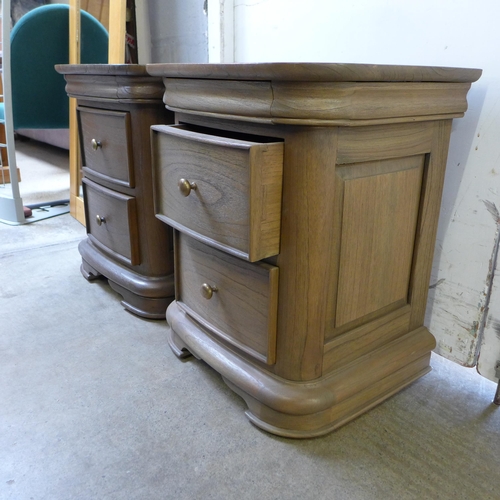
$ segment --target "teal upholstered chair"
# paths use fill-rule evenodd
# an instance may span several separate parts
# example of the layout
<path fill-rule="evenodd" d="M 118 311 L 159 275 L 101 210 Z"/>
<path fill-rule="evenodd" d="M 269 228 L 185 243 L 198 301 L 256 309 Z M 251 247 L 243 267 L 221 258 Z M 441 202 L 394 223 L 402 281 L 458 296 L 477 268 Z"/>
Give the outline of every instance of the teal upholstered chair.
<path fill-rule="evenodd" d="M 69 102 L 65 89 L 65 78 L 54 70 L 54 65 L 69 63 L 69 6 L 64 4 L 50 4 L 33 9 L 21 18 L 11 31 L 11 64 L 12 102 L 14 129 L 27 128 L 48 129 L 69 127 Z M 81 11 L 81 63 L 106 63 L 108 51 L 108 35 L 101 23 L 87 12 Z M 2 102 L 0 106 L 0 119 L 4 115 Z"/>

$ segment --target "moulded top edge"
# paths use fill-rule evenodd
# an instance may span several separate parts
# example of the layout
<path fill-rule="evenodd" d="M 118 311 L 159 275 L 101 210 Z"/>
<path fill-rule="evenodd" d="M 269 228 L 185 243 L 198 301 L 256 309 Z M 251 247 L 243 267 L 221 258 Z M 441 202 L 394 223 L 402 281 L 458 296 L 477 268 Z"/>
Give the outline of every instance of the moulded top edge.
<path fill-rule="evenodd" d="M 437 82 L 470 83 L 478 80 L 482 73 L 482 69 L 424 66 L 386 65 L 343 63 L 304 63 L 236 63 L 222 64 L 214 63 L 204 64 L 182 63 L 155 63 L 146 65 L 147 72 L 153 76 L 176 78 L 255 80 L 300 81 L 373 82 Z"/>
<path fill-rule="evenodd" d="M 133 64 L 59 64 L 54 66 L 58 73 L 66 75 L 94 75 L 98 76 L 102 75 L 121 76 L 151 76 L 147 71 L 145 65 Z"/>

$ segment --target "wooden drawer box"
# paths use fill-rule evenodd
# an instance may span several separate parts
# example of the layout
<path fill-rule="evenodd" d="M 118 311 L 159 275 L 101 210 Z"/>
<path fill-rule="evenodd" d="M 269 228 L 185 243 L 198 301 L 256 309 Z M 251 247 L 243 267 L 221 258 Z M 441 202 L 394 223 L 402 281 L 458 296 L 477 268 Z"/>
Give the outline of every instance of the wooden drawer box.
<path fill-rule="evenodd" d="M 283 143 L 278 140 L 255 136 L 224 134 L 217 130 L 178 126 L 152 126 L 153 167 L 155 178 L 155 210 L 158 218 L 170 225 L 210 245 L 247 260 L 253 262 L 279 253 L 283 156 Z"/>
<path fill-rule="evenodd" d="M 85 178 L 83 182 L 87 228 L 88 233 L 94 244 L 113 254 L 115 258 L 131 265 L 136 265 L 140 264 L 136 199 L 130 196 L 103 187 Z"/>
<path fill-rule="evenodd" d="M 132 148 L 130 114 L 126 112 L 96 109 L 78 106 L 78 110 L 80 137 L 82 148 L 82 159 L 85 173 L 89 173 L 99 179 L 111 182 L 124 187 L 135 187 L 134 170 Z"/>
<path fill-rule="evenodd" d="M 276 355 L 276 339 L 279 268 L 263 263 L 248 263 L 208 246 L 181 233 L 175 232 L 176 273 L 176 296 L 178 303 L 187 313 L 212 332 L 221 338 L 267 364 L 274 364 Z"/>

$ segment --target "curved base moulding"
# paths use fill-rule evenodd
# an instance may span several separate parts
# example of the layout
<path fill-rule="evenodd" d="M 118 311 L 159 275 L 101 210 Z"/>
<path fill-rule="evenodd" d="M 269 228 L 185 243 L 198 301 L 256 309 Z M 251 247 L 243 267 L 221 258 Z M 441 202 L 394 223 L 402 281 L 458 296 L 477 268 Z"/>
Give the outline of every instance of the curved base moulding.
<path fill-rule="evenodd" d="M 106 277 L 112 289 L 123 297 L 121 303 L 125 309 L 139 316 L 150 319 L 165 319 L 165 312 L 168 306 L 174 299 L 174 275 L 169 275 L 158 277 L 150 277 L 139 274 L 109 259 L 87 239 L 81 241 L 78 248 L 82 259 L 81 270 L 82 274 L 89 282 L 101 276 Z"/>
<path fill-rule="evenodd" d="M 169 343 L 174 353 L 181 358 L 191 354 L 205 361 L 220 374 L 227 385 L 245 400 L 248 407 L 246 414 L 251 422 L 269 433 L 292 438 L 309 438 L 323 435 L 341 426 L 377 405 L 429 371 L 430 351 L 435 347 L 435 340 L 425 327 L 421 327 L 350 363 L 315 380 L 304 382 L 291 381 L 278 377 L 243 358 L 215 340 L 173 302 L 167 309 L 167 319 L 169 326 Z"/>

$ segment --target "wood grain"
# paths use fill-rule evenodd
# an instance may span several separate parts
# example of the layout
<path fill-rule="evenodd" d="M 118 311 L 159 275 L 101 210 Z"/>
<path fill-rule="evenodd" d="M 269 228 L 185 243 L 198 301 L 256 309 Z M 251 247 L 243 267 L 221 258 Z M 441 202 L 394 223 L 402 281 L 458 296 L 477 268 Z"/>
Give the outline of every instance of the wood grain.
<path fill-rule="evenodd" d="M 481 76 L 482 70 L 478 69 L 420 66 L 360 64 L 346 63 L 274 63 L 202 64 L 178 63 L 156 63 L 147 65 L 147 70 L 151 75 L 178 78 L 208 79 L 223 80 L 270 80 L 300 82 L 304 81 L 315 82 L 432 82 L 474 82 Z"/>
<path fill-rule="evenodd" d="M 109 64 L 123 64 L 125 61 L 125 48 L 126 16 L 126 0 L 114 0 L 110 2 L 109 9 L 109 37 L 108 60 Z"/>
<path fill-rule="evenodd" d="M 338 174 L 344 185 L 339 284 L 335 326 L 339 327 L 351 321 L 407 298 L 413 253 L 415 233 L 420 197 L 420 191 L 424 157 L 416 156 L 375 163 L 371 163 L 338 169 Z"/>
<path fill-rule="evenodd" d="M 123 257 L 130 265 L 140 265 L 140 256 L 138 236 L 137 207 L 135 198 L 103 187 L 87 179 L 83 179 L 84 188 L 87 228 L 89 235 L 94 238 L 101 244 Z M 98 215 L 106 220 L 100 225 L 97 224 L 96 219 Z"/>
<path fill-rule="evenodd" d="M 337 370 L 330 372 L 328 376 L 308 382 L 295 382 L 271 375 L 215 341 L 174 302 L 167 308 L 167 322 L 175 334 L 182 347 L 202 359 L 220 373 L 229 387 L 243 397 L 249 408 L 246 414 L 251 421 L 268 432 L 284 436 L 298 438 L 320 436 L 345 423 L 378 404 L 416 379 L 429 371 L 429 352 L 435 344 L 434 339 L 425 328 L 421 328 L 387 344 Z"/>
<path fill-rule="evenodd" d="M 467 108 L 466 94 L 470 87 L 469 83 L 438 83 L 424 82 L 414 83 L 308 82 L 272 82 L 273 97 L 271 115 L 275 117 L 299 120 L 360 120 L 365 121 L 391 118 L 416 117 L 451 114 L 457 116 L 464 113 Z"/>
<path fill-rule="evenodd" d="M 311 125 L 366 125 L 381 122 L 409 122 L 448 117 L 461 117 L 467 108 L 466 96 L 471 83 L 440 83 L 430 82 L 408 83 L 323 82 L 253 81 L 229 81 L 165 78 L 165 90 L 164 101 L 167 107 L 173 111 L 249 121 Z"/>
<path fill-rule="evenodd" d="M 124 102 L 139 99 L 143 101 L 155 102 L 162 97 L 164 90 L 160 80 L 152 77 L 142 77 L 139 72 L 128 71 L 118 75 L 107 74 L 100 71 L 96 74 L 90 72 L 90 69 L 81 69 L 79 73 L 64 73 L 72 69 L 65 65 L 59 65 L 55 68 L 65 75 L 66 83 L 66 91 L 69 95 L 80 99 L 87 98 L 94 100 L 108 101 L 109 100 Z M 119 71 L 124 65 L 116 65 Z M 85 68 L 88 65 L 80 65 Z"/>
<path fill-rule="evenodd" d="M 89 170 L 96 176 L 108 181 L 116 183 L 121 186 L 135 188 L 135 176 L 133 158 L 130 113 L 98 109 L 79 106 L 77 107 L 80 136 L 80 142 L 82 149 L 82 159 L 84 168 Z M 91 140 L 97 140 L 101 147 L 95 150 L 92 146 Z"/>
<path fill-rule="evenodd" d="M 267 364 L 274 364 L 276 356 L 276 323 L 278 268 L 262 263 L 255 264 L 243 263 L 236 258 L 212 248 L 177 232 L 176 242 L 177 286 L 176 296 L 179 305 L 206 328 L 225 340 Z M 201 288 L 204 283 L 217 288 L 210 299 L 203 298 Z"/>
<path fill-rule="evenodd" d="M 272 88 L 269 82 L 235 81 L 221 83 L 215 80 L 196 80 L 175 78 L 171 79 L 167 78 L 164 81 L 165 87 L 164 102 L 169 109 L 176 110 L 191 110 L 196 109 L 196 114 L 203 113 L 211 114 L 220 113 L 222 109 L 224 115 L 246 116 L 253 121 L 257 117 L 271 118 L 271 105 L 273 98 Z"/>
<path fill-rule="evenodd" d="M 10 173 L 10 169 L 8 165 L 4 166 L 0 166 L 0 185 L 4 184 L 9 184 L 11 181 Z M 18 182 L 21 182 L 21 177 L 20 170 L 21 169 L 17 168 L 17 176 Z"/>
<path fill-rule="evenodd" d="M 279 376 L 292 380 L 310 380 L 321 376 L 324 340 L 327 326 L 326 313 L 330 308 L 331 290 L 336 283 L 324 278 L 334 275 L 335 257 L 333 251 L 333 233 L 330 229 L 334 215 L 335 205 L 333 197 L 335 182 L 336 128 L 298 128 L 287 131 L 285 138 L 285 160 L 283 182 L 283 209 L 281 235 L 281 250 L 276 262 L 280 270 L 280 292 L 278 312 L 278 349 L 276 372 Z"/>
<path fill-rule="evenodd" d="M 342 165 L 370 161 L 381 160 L 428 153 L 431 148 L 433 137 L 433 126 L 428 122 L 400 125 L 392 125 L 370 126 L 356 128 L 344 127 L 339 129 L 339 134 L 337 158 L 337 164 Z"/>
<path fill-rule="evenodd" d="M 76 109 L 77 105 L 76 99 L 70 97 L 69 102 L 69 160 L 70 182 L 70 214 L 85 226 L 85 218 L 83 209 L 83 200 L 80 194 L 81 182 L 81 163 L 79 145 L 77 115 Z M 69 12 L 69 64 L 76 66 L 80 64 L 80 0 L 69 0 L 70 9 Z"/>
<path fill-rule="evenodd" d="M 109 0 L 81 0 L 80 3 L 81 9 L 86 11 L 92 15 L 102 23 L 106 30 L 109 30 Z"/>
<path fill-rule="evenodd" d="M 217 370 L 232 389 L 246 400 L 249 420 L 269 432 L 290 437 L 309 437 L 324 434 L 363 413 L 428 371 L 430 354 L 436 342 L 423 324 L 431 263 L 452 117 L 461 116 L 466 108 L 466 96 L 470 83 L 480 76 L 479 70 L 351 65 L 253 64 L 247 65 L 151 65 L 151 74 L 165 77 L 165 101 L 185 127 L 203 126 L 234 133 L 259 134 L 284 141 L 279 254 L 266 258 L 266 265 L 279 269 L 279 292 L 271 294 L 277 302 L 277 320 L 275 365 L 263 363 L 273 358 L 264 351 L 270 348 L 264 324 L 256 330 L 247 309 L 241 313 L 238 334 L 230 334 L 232 326 L 211 324 L 222 315 L 205 309 L 194 310 L 198 292 L 193 284 L 213 268 L 229 282 L 249 282 L 248 296 L 262 288 L 250 279 L 239 279 L 250 269 L 244 252 L 227 255 L 232 249 L 207 236 L 198 243 L 200 258 L 187 257 L 182 248 L 176 262 L 177 300 L 166 310 L 171 347 L 179 357 L 191 352 Z M 203 158 L 202 166 L 220 162 L 221 153 L 186 142 L 175 151 L 175 165 L 193 164 L 193 154 Z M 180 238 L 199 237 L 204 228 L 187 227 L 179 222 L 188 215 L 176 206 L 167 221 L 184 233 Z M 216 208 L 202 224 L 223 234 L 226 214 Z M 167 192 L 156 190 L 157 204 L 172 203 Z M 154 152 L 164 162 L 170 148 L 155 147 Z M 259 339 L 254 355 L 249 354 L 248 339 Z M 241 192 L 251 197 L 251 183 L 240 183 Z M 264 224 L 257 231 L 250 222 L 251 233 L 263 233 Z M 259 305 L 264 315 L 268 306 Z"/>
<path fill-rule="evenodd" d="M 127 216 L 127 203 L 135 206 L 135 215 L 121 224 L 122 236 L 107 235 L 102 227 L 95 228 L 96 206 L 85 218 L 83 200 L 78 197 L 80 186 L 77 182 L 71 195 L 72 205 L 83 221 L 87 218 L 89 235 L 78 247 L 82 257 L 82 273 L 87 279 L 96 274 L 106 277 L 122 295 L 124 308 L 145 318 L 165 319 L 165 309 L 173 298 L 173 230 L 155 218 L 153 206 L 150 131 L 151 124 L 173 122 L 173 115 L 165 110 L 162 101 L 162 80 L 145 74 L 144 66 L 106 65 L 60 65 L 57 69 L 64 74 L 68 82 L 76 78 L 78 91 L 72 99 L 78 100 L 83 151 L 83 169 L 87 184 L 99 187 L 90 191 L 90 203 L 109 210 L 111 220 Z M 92 138 L 100 141 L 103 147 L 93 151 L 90 142 Z M 79 153 L 78 142 L 72 145 L 73 154 Z M 97 192 L 110 195 L 102 198 Z M 123 200 L 134 200 L 124 204 Z"/>
<path fill-rule="evenodd" d="M 368 322 L 356 328 L 352 328 L 343 334 L 330 340 L 325 345 L 323 370 L 327 373 L 349 363 L 354 360 L 378 347 L 383 345 L 392 340 L 409 332 L 410 313 L 411 309 L 409 304 L 390 313 Z"/>
<path fill-rule="evenodd" d="M 409 300 L 412 305 L 412 312 L 410 324 L 410 328 L 423 324 L 425 313 L 433 257 L 441 202 L 451 129 L 452 120 L 448 120 L 433 123 L 433 138 L 431 152 L 427 157 L 423 183 L 422 196 L 420 204 L 420 212 L 416 230 L 415 251 L 415 257 L 413 261 L 412 278 L 409 294 Z"/>
<path fill-rule="evenodd" d="M 281 193 L 283 158 L 283 144 L 279 142 L 257 142 L 258 138 L 249 136 L 238 138 L 211 135 L 180 126 L 160 127 L 153 126 L 152 145 L 154 151 L 155 189 L 156 211 L 158 216 L 174 227 L 186 231 L 191 235 L 250 261 L 256 261 L 279 253 L 281 209 Z M 179 179 L 185 179 L 197 185 L 187 197 L 179 191 Z"/>

